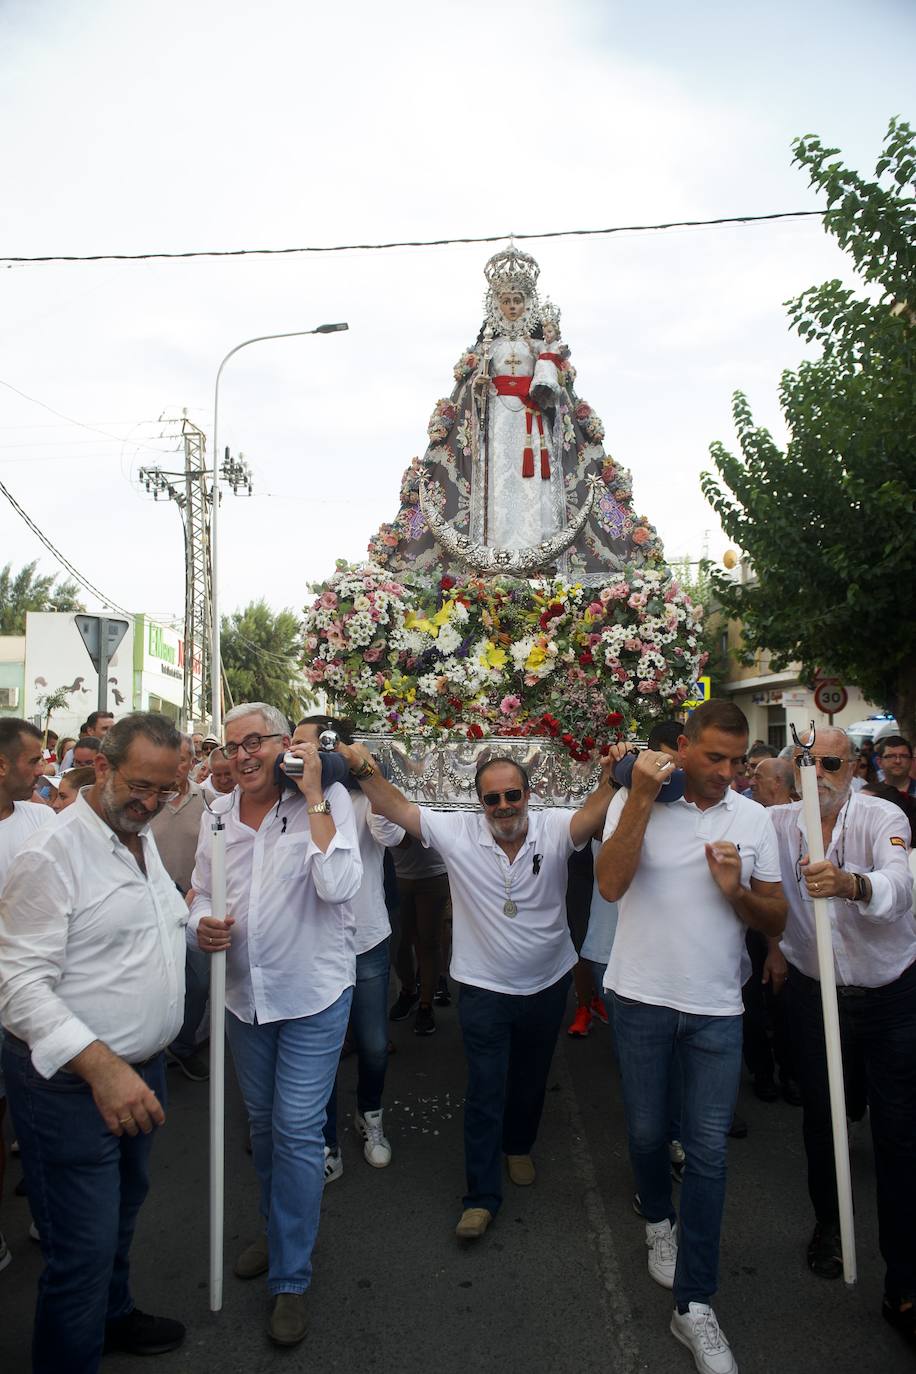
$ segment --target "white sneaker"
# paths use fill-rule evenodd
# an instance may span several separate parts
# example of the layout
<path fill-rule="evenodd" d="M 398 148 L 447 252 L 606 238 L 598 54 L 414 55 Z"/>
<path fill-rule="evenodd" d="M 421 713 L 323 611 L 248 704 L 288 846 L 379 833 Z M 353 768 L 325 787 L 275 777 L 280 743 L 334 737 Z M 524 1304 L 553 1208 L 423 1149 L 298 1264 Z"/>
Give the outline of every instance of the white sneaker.
<path fill-rule="evenodd" d="M 362 1114 L 357 1111 L 354 1118 L 354 1124 L 357 1131 L 364 1139 L 364 1157 L 370 1165 L 376 1168 L 386 1167 L 391 1161 L 392 1153 L 390 1145 L 383 1132 L 383 1109 Z"/>
<path fill-rule="evenodd" d="M 324 1149 L 324 1184 L 339 1178 L 343 1172 L 343 1164 L 341 1152 L 339 1147 L 333 1152 L 325 1144 Z"/>
<path fill-rule="evenodd" d="M 691 1302 L 687 1313 L 681 1314 L 675 1309 L 672 1315 L 670 1329 L 673 1335 L 693 1353 L 696 1369 L 702 1374 L 738 1374 L 738 1368 L 727 1340 L 719 1327 L 714 1311 L 709 1305 Z"/>
<path fill-rule="evenodd" d="M 677 1225 L 666 1218 L 663 1222 L 654 1223 L 647 1222 L 645 1232 L 648 1251 L 648 1273 L 660 1285 L 669 1289 L 673 1288 L 677 1257 Z"/>

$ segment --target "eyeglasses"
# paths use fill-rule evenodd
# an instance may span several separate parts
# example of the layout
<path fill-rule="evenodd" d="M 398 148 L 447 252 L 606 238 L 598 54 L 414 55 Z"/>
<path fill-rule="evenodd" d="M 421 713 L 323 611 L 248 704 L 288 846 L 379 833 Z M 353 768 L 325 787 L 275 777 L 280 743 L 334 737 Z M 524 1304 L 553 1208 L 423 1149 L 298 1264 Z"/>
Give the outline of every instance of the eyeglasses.
<path fill-rule="evenodd" d="M 130 794 L 139 799 L 145 799 L 155 795 L 163 802 L 167 802 L 173 800 L 180 795 L 179 790 L 173 787 L 159 788 L 152 784 L 144 782 L 132 782 L 126 778 L 123 778 Z M 120 769 L 114 767 L 111 771 L 123 776 Z"/>
<path fill-rule="evenodd" d="M 230 759 L 236 757 L 240 748 L 244 748 L 247 754 L 252 755 L 259 753 L 265 740 L 272 738 L 282 738 L 281 732 L 276 732 L 269 734 L 251 734 L 245 737 L 240 743 L 228 742 L 222 746 L 223 754 Z"/>
<path fill-rule="evenodd" d="M 886 751 L 880 755 L 881 762 L 907 762 L 914 756 L 909 752 Z"/>
<path fill-rule="evenodd" d="M 484 805 L 488 807 L 494 807 L 498 805 L 502 797 L 507 803 L 514 804 L 521 800 L 523 793 L 521 788 L 514 788 L 501 792 L 496 791 L 483 794 L 481 798 Z"/>
<path fill-rule="evenodd" d="M 839 771 L 850 760 L 834 756 L 812 756 L 815 764 L 820 763 L 824 770 L 831 773 Z M 803 756 L 800 754 L 796 754 L 793 760 L 795 766 L 798 766 Z"/>

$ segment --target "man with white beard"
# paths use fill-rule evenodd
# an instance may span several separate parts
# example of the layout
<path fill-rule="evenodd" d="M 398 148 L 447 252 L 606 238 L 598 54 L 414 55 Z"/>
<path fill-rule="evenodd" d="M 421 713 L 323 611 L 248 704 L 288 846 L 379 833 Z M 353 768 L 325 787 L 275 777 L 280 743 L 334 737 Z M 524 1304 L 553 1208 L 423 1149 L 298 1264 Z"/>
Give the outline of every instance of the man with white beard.
<path fill-rule="evenodd" d="M 816 767 L 824 861 L 811 863 L 801 802 L 768 810 L 777 834 L 788 917 L 781 945 L 787 961 L 790 1020 L 799 1058 L 808 1185 L 817 1222 L 806 1253 L 810 1270 L 821 1278 L 837 1278 L 842 1272 L 838 1207 L 813 899 L 827 899 L 838 997 L 840 1037 L 846 1074 L 865 1077 L 874 1150 L 880 1249 L 886 1265 L 883 1316 L 911 1342 L 916 1340 L 916 1201 L 912 1180 L 916 1169 L 916 934 L 912 914 L 912 884 L 907 855 L 910 838 L 907 818 L 896 805 L 851 789 L 856 757 L 855 746 L 842 729 L 818 729 L 811 751 Z M 796 788 L 800 791 L 798 760 L 802 753 L 796 749 Z"/>
<path fill-rule="evenodd" d="M 579 810 L 546 809 L 529 814 L 529 782 L 525 770 L 509 757 L 493 758 L 478 766 L 475 781 L 481 812 L 441 812 L 412 803 L 379 773 L 365 748 L 340 744 L 339 749 L 370 801 L 372 809 L 440 853 L 448 871 L 453 909 L 452 979 L 460 986 L 459 1015 L 468 1070 L 464 1131 L 467 1190 L 455 1235 L 467 1241 L 483 1236 L 502 1201 L 502 1154 L 512 1183 L 524 1187 L 536 1181 L 531 1153 L 542 1113 L 548 1073 L 577 957 L 566 920 L 567 860 L 574 849 L 582 849 L 602 823 L 613 793 L 607 783 L 611 758 L 606 759 L 598 786 Z"/>

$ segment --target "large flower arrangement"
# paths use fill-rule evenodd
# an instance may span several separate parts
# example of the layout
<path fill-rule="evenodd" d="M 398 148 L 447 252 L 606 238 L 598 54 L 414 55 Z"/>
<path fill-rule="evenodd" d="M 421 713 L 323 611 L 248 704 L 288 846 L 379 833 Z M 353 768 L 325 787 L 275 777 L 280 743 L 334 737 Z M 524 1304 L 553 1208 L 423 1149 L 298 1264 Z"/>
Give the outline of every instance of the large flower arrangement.
<path fill-rule="evenodd" d="M 342 562 L 304 616 L 306 675 L 314 686 L 324 688 L 335 711 L 351 716 L 366 731 L 469 736 L 545 734 L 559 738 L 575 759 L 587 760 L 606 738 L 678 707 L 689 695 L 702 663 L 697 634 L 702 613 L 666 571 L 631 569 L 610 577 L 601 589 L 552 581 L 529 582 L 511 579 L 445 578 L 430 591 L 408 590 L 375 564 L 352 566 Z"/>

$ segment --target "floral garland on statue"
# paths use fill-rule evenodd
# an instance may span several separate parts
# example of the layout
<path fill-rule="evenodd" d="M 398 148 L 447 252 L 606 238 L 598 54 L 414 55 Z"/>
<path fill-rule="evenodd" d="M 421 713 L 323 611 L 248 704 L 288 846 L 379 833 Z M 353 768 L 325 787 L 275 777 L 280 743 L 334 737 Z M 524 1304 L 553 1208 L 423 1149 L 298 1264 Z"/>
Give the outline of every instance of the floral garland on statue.
<path fill-rule="evenodd" d="M 666 571 L 631 569 L 612 575 L 601 589 L 551 580 L 531 582 L 512 579 L 442 578 L 437 588 L 410 591 L 375 564 L 351 565 L 339 560 L 336 572 L 304 614 L 305 675 L 312 685 L 325 691 L 334 712 L 351 717 L 365 732 L 448 736 L 548 735 L 559 739 L 575 759 L 587 761 L 607 738 L 677 709 L 690 695 L 703 661 L 697 639 L 702 613 Z"/>

